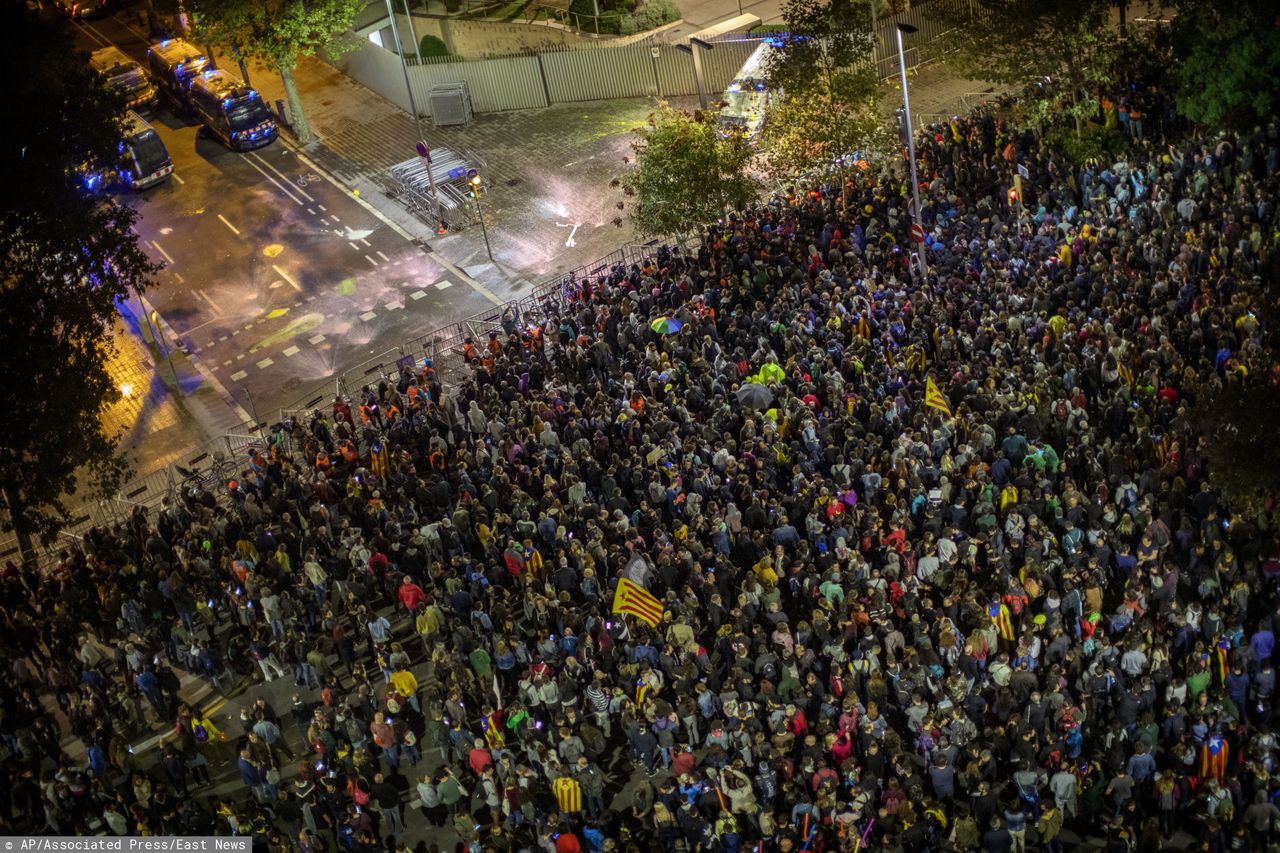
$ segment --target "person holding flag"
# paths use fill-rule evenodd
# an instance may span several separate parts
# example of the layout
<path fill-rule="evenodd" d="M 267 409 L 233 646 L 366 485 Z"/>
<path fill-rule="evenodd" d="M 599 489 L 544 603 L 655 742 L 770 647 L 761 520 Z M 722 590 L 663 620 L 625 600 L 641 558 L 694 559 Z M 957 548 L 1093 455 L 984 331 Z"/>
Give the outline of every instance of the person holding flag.
<path fill-rule="evenodd" d="M 932 408 L 942 411 L 947 417 L 951 417 L 951 411 L 950 406 L 946 399 L 937 386 L 931 376 L 926 378 L 925 402 L 926 406 Z"/>
<path fill-rule="evenodd" d="M 612 609 L 612 613 L 625 613 L 640 619 L 655 628 L 659 625 L 665 609 L 661 602 L 644 588 L 627 578 L 619 578 L 615 592 Z"/>

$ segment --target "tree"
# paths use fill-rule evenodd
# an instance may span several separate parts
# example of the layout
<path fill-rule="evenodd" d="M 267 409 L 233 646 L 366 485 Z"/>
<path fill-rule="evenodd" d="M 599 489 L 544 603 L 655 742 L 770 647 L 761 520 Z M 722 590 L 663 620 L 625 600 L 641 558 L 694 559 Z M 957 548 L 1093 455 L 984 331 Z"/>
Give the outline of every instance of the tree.
<path fill-rule="evenodd" d="M 623 178 L 615 181 L 632 200 L 630 215 L 638 230 L 646 236 L 682 235 L 703 224 L 712 222 L 727 209 L 741 209 L 757 197 L 761 186 L 746 172 L 752 153 L 746 141 L 736 134 L 722 139 L 712 115 L 700 112 L 689 113 L 663 105 L 650 116 L 647 127 L 636 132 L 642 138 L 632 145 L 636 155 L 635 167 Z"/>
<path fill-rule="evenodd" d="M 280 74 L 289 104 L 294 132 L 299 142 L 305 145 L 311 141 L 311 133 L 294 74 L 298 59 L 323 50 L 332 55 L 354 49 L 359 43 L 342 38 L 352 28 L 355 17 L 368 4 L 363 0 L 202 0 L 196 20 L 196 28 L 204 39 L 232 50 L 237 57 L 256 57 L 264 60 Z"/>
<path fill-rule="evenodd" d="M 136 217 L 131 209 L 85 190 L 83 174 L 112 167 L 118 154 L 125 108 L 121 96 L 109 92 L 75 48 L 64 25 L 40 19 L 19 4 L 0 4 L 0 61 L 13 103 L 52 104 L 57 108 L 28 110 L 2 137 L 4 168 L 0 173 L 0 319 L 0 374 L 7 378 L 0 386 L 0 499 L 0 527 L 16 534 L 25 562 L 34 559 L 34 541 L 50 542 L 71 517 L 70 497 L 85 487 L 102 494 L 111 492 L 128 467 L 117 454 L 117 436 L 105 434 L 99 415 L 119 396 L 105 367 L 111 355 L 116 301 L 145 288 L 148 277 L 158 269 L 139 248 L 132 227 Z"/>
<path fill-rule="evenodd" d="M 1109 24 L 1112 0 L 967 0 L 963 2 L 941 2 L 932 6 L 941 22 L 950 29 L 946 37 L 961 71 L 977 78 L 1019 87 L 1050 80 L 1049 84 L 1032 87 L 1025 96 L 1030 100 L 1041 102 L 1028 114 L 1041 119 L 1048 113 L 1071 115 L 1078 133 L 1098 108 L 1091 91 L 1108 81 L 1115 69 L 1114 56 L 1120 40 Z"/>
<path fill-rule="evenodd" d="M 765 169 L 779 178 L 815 167 L 825 168 L 841 157 L 884 142 L 883 121 L 875 111 L 880 89 L 872 59 L 876 37 L 871 25 L 881 6 L 860 0 L 786 0 L 782 12 L 786 32 L 775 38 L 768 62 L 769 85 L 780 92 L 770 106 L 762 137 Z"/>
<path fill-rule="evenodd" d="M 1277 23 L 1275 5 L 1269 0 L 1243 0 L 1228 5 L 1206 0 L 1179 0 L 1172 33 L 1175 60 L 1172 75 L 1177 85 L 1176 99 L 1179 111 L 1193 121 L 1210 126 L 1249 126 L 1273 115 L 1280 105 L 1280 27 Z"/>

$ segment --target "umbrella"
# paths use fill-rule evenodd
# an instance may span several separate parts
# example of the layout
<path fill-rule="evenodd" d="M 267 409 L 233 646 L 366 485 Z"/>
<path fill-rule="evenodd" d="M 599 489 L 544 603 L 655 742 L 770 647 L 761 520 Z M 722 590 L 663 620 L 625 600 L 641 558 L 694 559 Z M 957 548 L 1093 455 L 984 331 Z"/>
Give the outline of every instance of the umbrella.
<path fill-rule="evenodd" d="M 764 409 L 773 399 L 773 393 L 766 387 L 756 383 L 747 383 L 739 387 L 736 393 L 737 401 L 745 407 L 755 409 Z"/>
<path fill-rule="evenodd" d="M 650 326 L 653 331 L 659 334 L 668 335 L 677 333 L 682 328 L 682 324 L 679 320 L 668 317 L 664 317 L 653 321 Z"/>

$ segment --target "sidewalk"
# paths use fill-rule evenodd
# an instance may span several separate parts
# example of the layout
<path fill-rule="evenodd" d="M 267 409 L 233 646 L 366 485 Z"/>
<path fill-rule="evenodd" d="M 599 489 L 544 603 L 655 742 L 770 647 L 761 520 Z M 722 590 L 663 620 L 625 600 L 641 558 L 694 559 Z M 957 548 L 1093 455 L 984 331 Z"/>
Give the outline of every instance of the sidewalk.
<path fill-rule="evenodd" d="M 481 160 L 488 190 L 484 201 L 496 266 L 488 261 L 479 226 L 440 237 L 384 194 L 384 174 L 390 166 L 413 157 L 418 132 L 409 114 L 321 60 L 304 57 L 295 72 L 315 139 L 305 153 L 340 181 L 499 296 L 524 294 L 526 284 L 582 266 L 637 238 L 624 212 L 616 208 L 625 198 L 608 184 L 626 169 L 635 129 L 643 125 L 656 102 L 646 99 L 565 104 L 534 110 L 478 115 L 468 127 L 432 128 L 429 118 L 422 121 L 422 132 L 431 147 L 448 147 Z M 956 76 L 943 64 L 922 68 L 910 80 L 913 117 L 956 114 L 966 110 L 965 94 L 992 90 L 989 84 Z M 250 64 L 252 83 L 271 103 L 284 96 L 280 77 L 259 64 Z M 676 99 L 673 104 L 687 108 L 697 103 L 692 99 Z M 897 102 L 892 93 L 885 100 L 889 115 Z M 621 216 L 621 228 L 611 221 Z"/>
<path fill-rule="evenodd" d="M 128 455 L 134 465 L 133 481 L 157 473 L 171 463 L 187 464 L 188 458 L 211 437 L 245 430 L 243 417 L 210 378 L 203 374 L 185 353 L 169 344 L 168 359 L 154 341 L 136 300 L 121 305 L 114 338 L 116 352 L 108 364 L 108 372 L 122 396 L 104 411 L 101 419 L 107 432 L 121 434 L 120 450 Z M 162 329 L 162 340 L 175 338 Z"/>

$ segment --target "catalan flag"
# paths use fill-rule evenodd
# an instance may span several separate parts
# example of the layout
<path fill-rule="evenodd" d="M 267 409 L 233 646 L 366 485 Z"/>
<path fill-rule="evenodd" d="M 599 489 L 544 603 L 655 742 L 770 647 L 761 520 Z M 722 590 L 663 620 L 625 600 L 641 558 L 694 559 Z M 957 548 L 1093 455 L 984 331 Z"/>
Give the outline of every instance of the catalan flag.
<path fill-rule="evenodd" d="M 871 333 L 869 324 L 864 314 L 858 313 L 857 320 L 854 330 L 856 335 L 864 339 L 870 339 Z"/>
<path fill-rule="evenodd" d="M 1172 446 L 1172 441 L 1169 436 L 1157 433 L 1153 433 L 1150 437 L 1154 454 L 1158 462 L 1162 465 L 1167 459 L 1168 453 Z"/>
<path fill-rule="evenodd" d="M 658 599 L 642 587 L 627 578 L 619 578 L 613 602 L 612 612 L 629 614 L 641 619 L 654 627 L 658 626 L 664 612 L 664 607 Z"/>
<path fill-rule="evenodd" d="M 926 378 L 926 387 L 925 400 L 926 406 L 934 408 L 944 412 L 947 416 L 951 416 L 951 410 L 947 401 L 938 388 L 931 377 Z"/>
<path fill-rule="evenodd" d="M 582 790 L 579 782 L 571 776 L 566 775 L 554 780 L 551 787 L 561 813 L 567 815 L 573 815 L 582 811 Z"/>
<path fill-rule="evenodd" d="M 370 470 L 381 479 L 385 479 L 389 473 L 389 455 L 385 445 L 380 442 L 375 442 L 370 448 Z"/>
<path fill-rule="evenodd" d="M 1222 735 L 1215 733 L 1207 737 L 1201 749 L 1199 768 L 1199 774 L 1202 780 L 1212 778 L 1222 781 L 1228 764 L 1229 747 Z"/>
<path fill-rule="evenodd" d="M 907 348 L 905 358 L 905 368 L 909 371 L 918 370 L 922 372 L 926 369 L 926 356 L 923 347 L 913 344 Z"/>
<path fill-rule="evenodd" d="M 1129 366 L 1122 364 L 1118 364 L 1117 368 L 1120 378 L 1128 387 L 1132 388 L 1135 383 L 1135 379 L 1133 371 Z"/>
<path fill-rule="evenodd" d="M 1005 604 L 993 602 L 988 608 L 989 615 L 1000 637 L 1007 641 L 1013 641 L 1015 637 L 1015 630 L 1009 609 Z"/>

